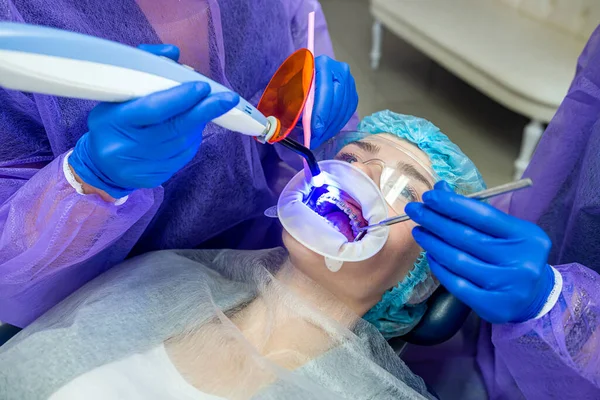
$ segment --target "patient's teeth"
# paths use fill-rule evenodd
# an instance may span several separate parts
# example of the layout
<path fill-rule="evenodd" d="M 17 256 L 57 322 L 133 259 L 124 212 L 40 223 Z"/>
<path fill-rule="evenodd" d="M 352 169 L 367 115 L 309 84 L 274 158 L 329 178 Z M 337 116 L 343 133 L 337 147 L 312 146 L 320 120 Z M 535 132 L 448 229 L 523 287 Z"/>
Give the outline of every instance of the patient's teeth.
<path fill-rule="evenodd" d="M 316 200 L 315 204 L 315 208 L 318 214 L 329 223 L 329 225 L 339 230 L 337 226 L 327 218 L 320 213 L 332 210 L 330 205 L 335 206 L 347 216 L 349 220 L 349 224 L 355 237 L 358 235 L 360 227 L 366 225 L 361 214 L 356 212 L 354 206 L 331 193 L 325 193 Z"/>

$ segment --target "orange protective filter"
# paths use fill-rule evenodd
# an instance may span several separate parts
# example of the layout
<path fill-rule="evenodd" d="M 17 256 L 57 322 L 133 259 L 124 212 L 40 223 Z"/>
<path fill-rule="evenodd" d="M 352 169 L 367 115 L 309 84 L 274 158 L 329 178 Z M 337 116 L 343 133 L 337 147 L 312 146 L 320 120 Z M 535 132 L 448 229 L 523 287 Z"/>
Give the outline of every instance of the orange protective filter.
<path fill-rule="evenodd" d="M 300 49 L 291 55 L 279 68 L 272 78 L 264 92 L 257 107 L 266 117 L 272 116 L 279 120 L 280 128 L 269 141 L 269 143 L 278 142 L 286 138 L 296 125 L 308 98 L 313 81 L 314 73 L 314 55 L 307 49 Z"/>

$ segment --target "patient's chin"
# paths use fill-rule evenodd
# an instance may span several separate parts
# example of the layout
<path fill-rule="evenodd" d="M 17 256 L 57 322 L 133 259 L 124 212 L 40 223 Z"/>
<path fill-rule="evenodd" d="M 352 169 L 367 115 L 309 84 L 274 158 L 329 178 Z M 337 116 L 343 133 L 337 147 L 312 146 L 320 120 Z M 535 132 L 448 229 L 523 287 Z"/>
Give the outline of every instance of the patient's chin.
<path fill-rule="evenodd" d="M 324 257 L 314 252 L 303 245 L 284 229 L 282 237 L 284 245 L 288 252 L 291 263 L 297 268 L 301 270 L 308 275 L 312 275 L 309 271 L 321 268 L 326 270 L 326 267 Z"/>

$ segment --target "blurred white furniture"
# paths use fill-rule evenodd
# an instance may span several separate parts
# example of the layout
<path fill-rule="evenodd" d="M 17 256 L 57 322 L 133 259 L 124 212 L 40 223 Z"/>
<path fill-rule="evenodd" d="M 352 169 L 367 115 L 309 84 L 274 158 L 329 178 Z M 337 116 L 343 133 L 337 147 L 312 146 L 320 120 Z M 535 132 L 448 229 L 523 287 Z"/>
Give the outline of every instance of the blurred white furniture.
<path fill-rule="evenodd" d="M 516 176 L 520 177 L 529 162 L 546 123 L 550 121 L 566 93 L 575 72 L 577 58 L 589 37 L 600 21 L 600 0 L 371 0 L 371 12 L 374 17 L 371 63 L 374 69 L 378 68 L 381 56 L 382 26 L 411 44 L 440 64 L 491 98 L 508 108 L 531 119 L 525 128 L 520 154 L 515 163 Z"/>

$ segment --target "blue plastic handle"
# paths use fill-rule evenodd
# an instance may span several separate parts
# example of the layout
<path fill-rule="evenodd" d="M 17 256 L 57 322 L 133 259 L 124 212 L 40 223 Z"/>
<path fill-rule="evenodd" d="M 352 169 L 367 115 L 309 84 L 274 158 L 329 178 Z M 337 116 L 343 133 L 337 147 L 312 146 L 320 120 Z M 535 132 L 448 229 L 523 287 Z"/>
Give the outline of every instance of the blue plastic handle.
<path fill-rule="evenodd" d="M 155 55 L 136 48 L 111 41 L 90 36 L 52 28 L 33 25 L 9 22 L 0 22 L 0 50 L 9 50 L 86 61 L 116 66 L 160 76 L 181 83 L 193 81 L 202 81 L 208 83 L 211 87 L 211 93 L 217 93 L 231 90 L 197 72 L 170 60 Z M 257 109 L 244 99 L 240 99 L 240 103 L 236 107 L 265 125 L 267 120 Z"/>

